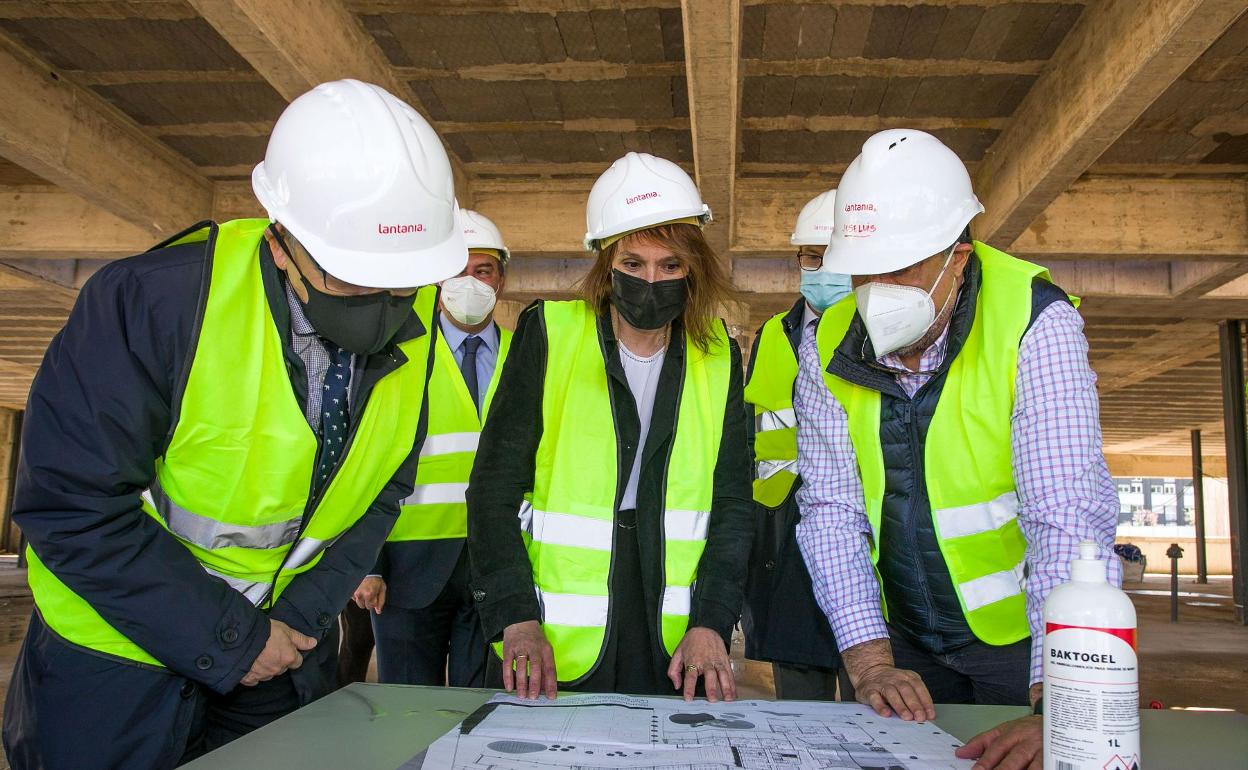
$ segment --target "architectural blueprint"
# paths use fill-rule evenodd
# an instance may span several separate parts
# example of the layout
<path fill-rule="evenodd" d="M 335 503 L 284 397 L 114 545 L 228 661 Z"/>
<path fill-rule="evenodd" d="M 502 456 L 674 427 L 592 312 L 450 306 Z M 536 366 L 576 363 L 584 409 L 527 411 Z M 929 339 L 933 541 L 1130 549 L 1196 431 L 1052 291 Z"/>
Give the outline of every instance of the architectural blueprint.
<path fill-rule="evenodd" d="M 847 703 L 744 701 L 717 704 L 614 695 L 565 696 L 555 700 L 524 701 L 500 694 L 398 770 L 529 770 L 621 768 L 636 770 L 938 770 L 972 767 L 973 762 L 955 759 L 952 751 L 962 743 L 934 725 L 880 718 L 866 707 Z"/>

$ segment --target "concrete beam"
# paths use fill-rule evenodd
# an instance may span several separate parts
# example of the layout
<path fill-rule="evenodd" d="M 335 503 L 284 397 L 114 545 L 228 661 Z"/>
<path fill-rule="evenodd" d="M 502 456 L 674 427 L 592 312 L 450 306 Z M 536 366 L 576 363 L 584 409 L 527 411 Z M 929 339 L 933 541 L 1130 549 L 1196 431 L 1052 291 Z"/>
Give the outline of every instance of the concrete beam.
<path fill-rule="evenodd" d="M 1186 478 L 1192 475 L 1192 461 L 1189 455 L 1153 455 L 1129 453 L 1107 453 L 1106 458 L 1111 475 L 1118 477 L 1141 477 L 1145 478 L 1168 477 Z M 1224 455 L 1206 455 L 1202 457 L 1203 469 L 1207 476 L 1222 478 L 1226 477 L 1226 461 Z"/>
<path fill-rule="evenodd" d="M 1231 262 L 1179 262 L 1171 263 L 1171 293 L 1177 299 L 1189 299 L 1203 295 L 1229 285 L 1248 273 L 1248 260 Z"/>
<path fill-rule="evenodd" d="M 586 221 L 585 205 L 593 180 L 586 178 L 548 183 L 517 182 L 511 183 L 495 180 L 487 185 L 483 179 L 478 185 L 477 199 L 473 207 L 495 222 L 511 250 L 519 256 L 542 255 L 552 252 L 590 256 L 583 248 Z M 606 167 L 599 166 L 599 174 Z"/>
<path fill-rule="evenodd" d="M 211 184 L 187 160 L 165 145 L 145 134 L 134 121 L 93 93 L 59 76 L 51 65 L 35 56 L 6 34 L 0 33 L 0 126 L 0 154 L 5 157 L 151 235 L 170 234 L 207 215 L 211 209 Z M 59 226 L 76 227 L 73 223 L 54 220 Z"/>
<path fill-rule="evenodd" d="M 839 76 L 852 77 L 952 77 L 1002 75 L 1038 75 L 1044 70 L 1047 60 L 999 61 L 976 59 L 925 59 L 838 57 L 825 57 L 806 59 L 745 59 L 742 63 L 744 76 L 817 77 Z"/>
<path fill-rule="evenodd" d="M 706 230 L 707 241 L 715 250 L 726 258 L 733 231 L 740 87 L 741 0 L 681 0 L 694 161 L 697 183 L 703 199 L 709 205 L 716 220 Z"/>
<path fill-rule="evenodd" d="M 671 77 L 684 75 L 684 62 L 629 62 L 589 61 L 568 59 L 563 61 L 535 63 L 504 63 L 471 66 L 453 69 L 443 68 L 398 66 L 394 68 L 396 75 L 406 81 L 420 81 L 446 79 L 503 82 L 535 80 L 579 82 L 655 77 Z"/>
<path fill-rule="evenodd" d="M 240 181 L 222 181 L 214 184 L 213 220 L 220 222 L 243 218 L 263 218 L 267 216 L 260 204 L 253 194 L 250 182 Z"/>
<path fill-rule="evenodd" d="M 312 3 L 295 0 L 188 0 L 203 18 L 285 98 L 291 100 L 320 83 L 350 77 L 377 84 L 404 100 L 428 119 L 428 111 L 405 81 L 399 79 L 372 37 L 364 29 L 357 17 L 338 0 L 322 0 Z M 471 204 L 471 187 L 462 164 L 448 149 L 455 178 L 455 190 L 461 204 Z"/>
<path fill-rule="evenodd" d="M 1248 260 L 1248 185 L 1240 178 L 1135 178 L 1098 176 L 1082 178 L 1050 204 L 1008 249 L 1014 254 L 1042 260 L 1220 260 L 1235 261 Z M 749 178 L 738 180 L 736 251 L 771 256 L 788 256 L 792 251 L 787 239 L 800 208 L 812 197 L 827 188 L 823 180 Z M 980 238 L 979 217 L 972 224 L 972 230 Z M 1229 267 L 1224 276 L 1227 281 L 1237 277 Z M 1216 280 L 1202 274 L 1200 281 Z M 987 241 L 1004 248 L 1004 243 Z M 1179 289 L 1187 284 L 1180 278 Z"/>
<path fill-rule="evenodd" d="M 894 117 L 875 115 L 858 116 L 854 115 L 787 115 L 783 116 L 747 117 L 740 119 L 741 129 L 748 131 L 799 131 L 815 133 L 849 131 L 874 132 L 886 129 L 903 127 L 929 131 L 952 129 L 1000 129 L 1008 124 L 1008 118 L 986 117 L 943 117 L 937 116 L 915 117 Z"/>
<path fill-rule="evenodd" d="M 993 144 L 977 174 L 976 189 L 987 210 L 979 224 L 979 234 L 1006 247 L 1071 184 L 1245 11 L 1243 0 L 1106 0 L 1089 6 L 1055 52 L 1048 67 L 1015 112 L 1012 123 Z"/>
<path fill-rule="evenodd" d="M 612 11 L 657 8 L 674 8 L 679 6 L 679 0 L 421 0 L 418 6 L 414 6 L 411 0 L 347 0 L 346 4 L 354 13 L 369 14 L 406 13 L 420 12 L 441 15 L 469 15 L 483 13 L 535 13 L 552 14 L 568 12 Z"/>
<path fill-rule="evenodd" d="M 159 234 L 135 225 L 82 197 L 53 186 L 0 187 L 0 260 L 106 260 L 140 253 L 160 240 Z M 196 219 L 212 218 L 218 221 L 249 217 L 263 217 L 264 213 L 247 182 L 219 182 L 210 186 L 212 204 L 210 209 L 197 214 Z M 195 222 L 189 218 L 181 223 L 182 229 Z"/>
<path fill-rule="evenodd" d="M 640 119 L 632 118 L 587 118 L 564 120 L 479 121 L 443 121 L 438 123 L 438 131 L 443 134 L 487 133 L 568 132 L 633 133 L 661 130 L 690 130 L 690 119 L 685 117 Z"/>
<path fill-rule="evenodd" d="M 159 239 L 151 229 L 138 226 L 79 196 L 54 187 L 0 188 L 0 258 L 32 259 L 112 258 L 140 252 Z M 194 221 L 187 219 L 182 226 L 189 226 Z"/>
<path fill-rule="evenodd" d="M 1215 179 L 1184 178 L 1166 179 L 1135 179 L 1119 177 L 1089 177 L 1080 180 L 1056 197 L 1010 247 L 1012 253 L 1039 258 L 1074 258 L 1091 256 L 1165 260 L 1236 260 L 1248 258 L 1248 188 L 1241 178 Z M 979 225 L 979 218 L 971 225 L 978 238 L 984 231 Z"/>

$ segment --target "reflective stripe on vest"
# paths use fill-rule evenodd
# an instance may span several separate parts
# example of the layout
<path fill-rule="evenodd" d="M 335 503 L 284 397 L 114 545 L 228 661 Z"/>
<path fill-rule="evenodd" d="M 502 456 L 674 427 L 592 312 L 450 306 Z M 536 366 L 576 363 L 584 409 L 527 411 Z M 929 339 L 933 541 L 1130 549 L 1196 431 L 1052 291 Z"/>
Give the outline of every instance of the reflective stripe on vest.
<path fill-rule="evenodd" d="M 607 622 L 609 607 L 608 596 L 590 596 L 571 594 L 555 594 L 537 589 L 537 596 L 545 624 L 585 629 L 601 629 Z M 667 586 L 664 590 L 662 601 L 662 614 L 669 617 L 688 616 L 691 605 L 691 588 L 687 586 Z"/>
<path fill-rule="evenodd" d="M 544 632 L 553 649 L 561 682 L 580 682 L 595 669 L 605 644 L 618 472 L 618 446 L 597 317 L 582 301 L 547 302 L 542 307 L 548 349 L 543 394 L 543 431 L 536 455 L 534 487 L 518 514 L 541 607 Z M 671 654 L 687 629 L 692 587 L 706 539 L 713 496 L 713 482 L 727 401 L 731 356 L 725 329 L 716 323 L 714 341 L 706 354 L 686 339 L 686 356 L 669 467 L 681 470 L 666 476 L 663 551 L 663 598 L 659 621 L 665 649 Z"/>
<path fill-rule="evenodd" d="M 1034 278 L 1050 279 L 1047 270 L 976 242 L 975 252 L 984 273 L 971 330 L 959 354 L 950 365 L 926 439 L 924 451 L 925 477 L 936 535 L 968 625 L 980 640 L 997 646 L 1012 643 L 1029 636 L 1024 589 L 1024 560 L 1026 543 L 1017 520 L 1019 504 L 1014 485 L 1011 440 L 1018 347 L 1031 317 L 1031 286 Z M 826 370 L 856 311 L 853 294 L 825 312 L 819 326 L 817 341 L 826 384 L 847 412 L 849 432 L 859 467 L 873 539 L 872 558 L 877 563 L 885 473 L 880 434 L 880 393 L 829 374 Z"/>
<path fill-rule="evenodd" d="M 213 550 L 230 547 L 257 549 L 277 548 L 295 541 L 302 521 L 302 516 L 259 526 L 233 524 L 202 516 L 180 506 L 160 491 L 158 483 L 141 495 L 144 502 L 153 507 L 168 529 L 182 540 L 206 550 Z"/>
<path fill-rule="evenodd" d="M 524 501 L 520 517 L 529 541 L 549 545 L 560 545 L 611 552 L 614 521 L 536 510 L 529 501 Z M 707 538 L 710 510 L 687 510 L 667 509 L 664 514 L 664 532 L 666 540 L 701 541 Z"/>
<path fill-rule="evenodd" d="M 397 346 L 408 361 L 375 383 L 338 467 L 316 500 L 308 500 L 318 443 L 292 390 L 281 340 L 263 287 L 259 249 L 267 220 L 239 220 L 196 230 L 171 243 L 208 242 L 210 278 L 198 321 L 193 360 L 183 390 L 175 395 L 176 424 L 166 451 L 156 462 L 154 484 L 142 501 L 143 510 L 168 529 L 206 569 L 261 608 L 270 608 L 293 578 L 315 566 L 328 547 L 363 515 L 412 449 L 415 438 L 429 359 L 428 334 Z M 107 623 L 88 603 L 59 580 L 31 549 L 29 578 L 40 613 L 51 628 L 71 642 L 95 650 L 151 664 L 160 662 Z"/>
<path fill-rule="evenodd" d="M 467 534 L 467 510 L 465 497 L 482 426 L 482 419 L 470 397 L 458 364 L 451 349 L 438 328 L 428 393 L 429 409 L 427 436 L 422 449 L 412 494 L 402 501 L 400 516 L 388 538 L 389 542 L 464 538 Z M 497 361 L 482 403 L 482 415 L 487 414 L 511 343 L 512 333 L 496 325 L 499 335 Z M 431 308 L 429 325 L 439 323 Z"/>
<path fill-rule="evenodd" d="M 798 363 L 782 321 L 789 311 L 771 317 L 762 327 L 744 393 L 745 401 L 753 406 L 755 415 L 755 436 L 754 447 L 756 474 L 753 483 L 753 497 L 759 503 L 770 508 L 780 507 L 789 496 L 797 480 L 796 465 L 797 454 L 796 417 L 793 407 L 793 389 L 798 371 Z"/>

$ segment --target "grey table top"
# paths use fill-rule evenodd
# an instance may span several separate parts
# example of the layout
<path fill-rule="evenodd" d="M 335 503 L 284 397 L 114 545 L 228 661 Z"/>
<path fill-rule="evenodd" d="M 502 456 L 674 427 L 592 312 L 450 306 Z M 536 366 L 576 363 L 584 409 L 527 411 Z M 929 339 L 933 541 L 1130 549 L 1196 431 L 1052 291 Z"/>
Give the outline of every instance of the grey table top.
<path fill-rule="evenodd" d="M 360 683 L 345 688 L 183 767 L 193 770 L 237 770 L 256 767 L 271 770 L 395 770 L 488 700 L 496 691 L 367 684 Z M 1236 712 L 1142 711 L 1142 757 L 1148 770 L 1226 770 L 1248 767 L 1248 716 Z M 944 705 L 938 707 L 937 725 L 964 741 L 983 730 L 1028 712 L 1023 707 Z"/>

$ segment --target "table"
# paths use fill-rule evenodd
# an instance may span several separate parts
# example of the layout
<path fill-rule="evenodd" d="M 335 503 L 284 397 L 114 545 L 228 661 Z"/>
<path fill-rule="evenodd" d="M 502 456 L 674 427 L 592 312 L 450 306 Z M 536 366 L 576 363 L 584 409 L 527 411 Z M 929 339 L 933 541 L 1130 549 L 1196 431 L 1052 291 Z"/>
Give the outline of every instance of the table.
<path fill-rule="evenodd" d="M 394 770 L 487 701 L 496 691 L 356 683 L 183 767 L 192 770 L 238 770 L 245 767 L 260 770 Z M 1142 712 L 1142 757 L 1148 770 L 1224 770 L 1248 767 L 1248 716 L 1238 713 L 1146 710 Z M 964 741 L 995 724 L 1029 713 L 1024 707 L 939 705 L 936 725 Z"/>

